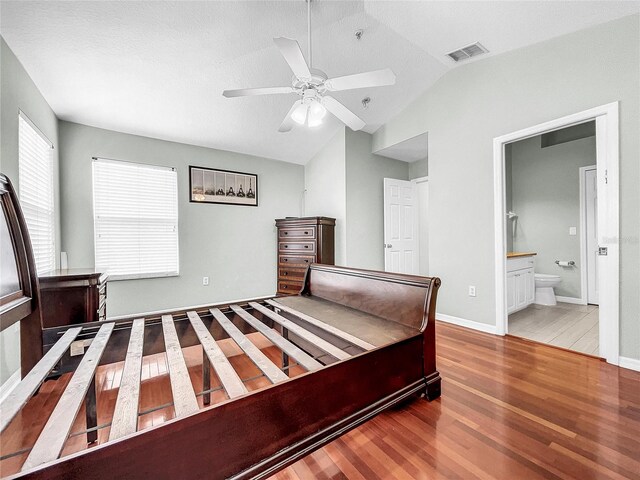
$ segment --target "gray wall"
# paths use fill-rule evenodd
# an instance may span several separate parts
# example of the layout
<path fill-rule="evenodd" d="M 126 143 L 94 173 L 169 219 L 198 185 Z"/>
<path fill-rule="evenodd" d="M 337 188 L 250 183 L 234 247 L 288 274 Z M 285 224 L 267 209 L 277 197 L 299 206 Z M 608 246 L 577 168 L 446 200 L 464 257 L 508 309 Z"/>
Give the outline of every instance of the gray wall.
<path fill-rule="evenodd" d="M 107 313 L 111 316 L 273 294 L 276 289 L 276 236 L 274 222 L 276 218 L 300 215 L 300 201 L 304 183 L 302 166 L 262 158 L 131 135 L 60 121 L 61 193 L 63 250 L 68 253 L 70 267 L 92 267 L 94 263 L 92 196 L 92 157 L 96 156 L 150 164 L 177 167 L 178 176 L 180 275 L 176 277 L 109 282 Z M 217 168 L 258 174 L 259 207 L 189 203 L 188 165 Z M 210 286 L 202 286 L 202 276 L 210 276 Z"/>
<path fill-rule="evenodd" d="M 48 104 L 2 37 L 0 37 L 0 171 L 10 178 L 15 188 L 19 189 L 18 172 L 18 111 L 22 110 L 48 138 L 54 145 L 53 155 L 54 165 L 54 183 L 56 211 L 59 212 L 58 165 L 58 130 L 56 117 Z M 17 324 L 0 333 L 0 384 L 4 383 L 11 375 L 19 369 L 19 325 Z M 56 252 L 60 252 L 60 222 L 59 215 L 56 221 Z"/>
<path fill-rule="evenodd" d="M 322 215 L 336 218 L 336 264 L 360 268 L 384 270 L 383 234 L 383 177 L 408 180 L 408 163 L 372 154 L 372 136 L 364 132 L 356 132 L 344 127 L 305 165 L 305 215 L 310 216 Z"/>
<path fill-rule="evenodd" d="M 620 101 L 620 322 L 620 352 L 622 356 L 640 359 L 640 295 L 640 228 L 639 149 L 640 20 L 638 14 L 500 55 L 457 67 L 445 75 L 407 108 L 374 134 L 374 151 L 378 150 L 425 132 L 429 133 L 430 223 L 430 272 L 444 280 L 438 298 L 439 312 L 495 326 L 493 182 L 493 139 L 501 135 L 610 102 Z M 477 297 L 467 296 L 468 285 L 477 285 Z"/>
<path fill-rule="evenodd" d="M 332 217 L 336 219 L 335 236 L 335 265 L 347 265 L 346 236 L 346 182 L 345 159 L 346 155 L 345 138 L 345 129 L 341 128 L 336 134 L 304 167 L 305 189 L 305 216 L 321 216 Z"/>
<path fill-rule="evenodd" d="M 414 162 L 408 163 L 409 179 L 414 179 L 428 176 L 428 158 L 425 158 Z"/>
<path fill-rule="evenodd" d="M 384 270 L 384 256 L 383 241 L 384 231 L 383 178 L 390 178 L 408 180 L 408 163 L 372 154 L 372 136 L 364 132 L 355 132 L 346 128 L 346 207 L 347 229 L 346 233 L 347 265 L 352 267 L 379 270 Z"/>
<path fill-rule="evenodd" d="M 511 179 L 507 178 L 507 183 L 512 183 L 512 210 L 519 215 L 516 232 L 513 238 L 513 251 L 524 252 L 536 252 L 535 265 L 536 273 L 561 275 L 562 282 L 555 290 L 557 295 L 576 298 L 581 298 L 581 270 L 586 267 L 580 263 L 580 209 L 579 168 L 596 164 L 596 144 L 594 136 L 552 146 L 541 148 L 541 137 L 537 136 L 512 144 L 511 167 Z M 570 268 L 559 267 L 554 260 L 574 260 L 577 266 Z M 569 236 L 569 227 L 576 227 L 577 235 Z"/>

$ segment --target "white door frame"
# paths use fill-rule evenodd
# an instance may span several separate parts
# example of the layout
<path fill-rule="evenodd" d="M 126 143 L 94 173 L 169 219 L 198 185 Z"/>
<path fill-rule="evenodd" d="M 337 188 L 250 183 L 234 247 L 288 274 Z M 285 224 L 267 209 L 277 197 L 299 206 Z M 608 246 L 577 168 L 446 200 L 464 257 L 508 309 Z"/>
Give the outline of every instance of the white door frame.
<path fill-rule="evenodd" d="M 585 199 L 586 186 L 585 181 L 585 175 L 587 171 L 597 169 L 597 165 L 592 165 L 579 168 L 580 220 L 580 260 L 581 270 L 580 274 L 581 292 L 580 302 L 584 305 L 588 305 L 588 291 L 587 264 L 588 260 L 587 255 L 587 215 Z"/>
<path fill-rule="evenodd" d="M 619 361 L 619 154 L 619 102 L 613 102 L 494 138 L 493 142 L 494 176 L 495 279 L 496 333 L 502 335 L 507 334 L 508 322 L 506 303 L 506 242 L 505 145 L 517 141 L 562 128 L 595 120 L 596 124 L 596 145 L 598 201 L 598 233 L 599 245 L 608 249 L 607 256 L 599 256 L 600 275 L 598 279 L 600 296 L 599 319 L 599 353 L 607 362 L 618 365 Z"/>
<path fill-rule="evenodd" d="M 417 230 L 418 248 L 418 259 L 419 265 L 418 269 L 420 270 L 420 265 L 423 254 L 428 256 L 428 234 L 427 237 L 427 251 L 423 251 L 421 247 L 421 243 L 423 240 L 421 233 L 421 227 L 424 222 L 425 217 L 426 219 L 428 229 L 428 212 L 421 212 L 421 205 L 418 205 L 416 221 Z M 417 186 L 423 183 L 427 183 L 427 190 L 429 186 L 428 183 L 429 176 L 424 176 L 422 177 L 415 178 L 410 181 L 416 185 L 416 195 L 417 193 Z M 429 206 L 427 200 L 427 211 Z M 424 274 L 428 276 L 428 273 Z"/>

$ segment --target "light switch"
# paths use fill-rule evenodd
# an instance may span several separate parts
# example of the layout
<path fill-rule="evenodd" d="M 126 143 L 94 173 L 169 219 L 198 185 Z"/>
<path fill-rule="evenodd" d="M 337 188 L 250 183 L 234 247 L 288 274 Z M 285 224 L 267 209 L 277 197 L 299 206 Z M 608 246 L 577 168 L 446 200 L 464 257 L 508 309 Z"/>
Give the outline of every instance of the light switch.
<path fill-rule="evenodd" d="M 577 235 L 577 228 L 575 227 L 570 227 L 569 230 L 569 234 L 570 236 L 574 236 Z"/>

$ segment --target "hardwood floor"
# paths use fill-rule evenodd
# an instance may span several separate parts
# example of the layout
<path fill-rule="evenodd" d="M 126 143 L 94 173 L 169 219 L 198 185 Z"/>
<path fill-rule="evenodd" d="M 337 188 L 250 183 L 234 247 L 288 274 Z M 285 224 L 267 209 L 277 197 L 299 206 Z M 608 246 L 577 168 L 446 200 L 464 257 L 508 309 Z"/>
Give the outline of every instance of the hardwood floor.
<path fill-rule="evenodd" d="M 514 313 L 509 316 L 509 334 L 591 355 L 598 356 L 599 350 L 599 307 L 594 305 L 578 305 L 560 302 L 555 306 L 532 305 L 523 310 Z"/>
<path fill-rule="evenodd" d="M 438 365 L 443 378 L 442 397 L 434 402 L 418 399 L 399 408 L 384 413 L 275 475 L 271 480 L 350 479 L 362 480 L 454 478 L 465 479 L 640 479 L 640 373 L 615 367 L 597 359 L 512 337 L 497 337 L 445 324 L 437 323 Z M 43 424 L 44 411 L 50 410 L 68 376 L 63 376 L 60 380 L 46 383 L 34 400 L 0 437 L 3 455 L 30 447 Z M 159 408 L 140 417 L 140 423 L 156 424 L 172 417 L 171 395 L 162 355 L 146 357 L 140 411 Z M 99 425 L 109 424 L 122 366 L 115 364 L 99 368 Z M 184 350 L 194 387 L 201 387 L 199 347 Z M 231 345 L 225 345 L 226 352 L 250 378 L 255 367 Z M 18 471 L 26 453 L 1 460 L 0 465 L 2 476 Z M 64 455 L 85 448 L 82 434 L 68 439 Z M 277 359 L 280 353 L 257 336 L 254 340 L 271 358 Z M 76 433 L 84 429 L 84 414 L 81 410 L 74 428 Z M 247 382 L 253 390 L 264 385 L 264 378 L 256 378 Z M 99 430 L 99 441 L 104 441 L 108 435 L 108 426 Z"/>

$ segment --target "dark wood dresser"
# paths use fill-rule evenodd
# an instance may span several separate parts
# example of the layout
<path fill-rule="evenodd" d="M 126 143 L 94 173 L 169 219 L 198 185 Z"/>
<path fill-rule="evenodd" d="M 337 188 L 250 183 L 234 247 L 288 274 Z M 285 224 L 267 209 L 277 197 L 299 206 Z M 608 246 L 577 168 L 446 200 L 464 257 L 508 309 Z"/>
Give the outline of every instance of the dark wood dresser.
<path fill-rule="evenodd" d="M 318 263 L 330 265 L 334 265 L 334 239 L 335 219 L 326 217 L 293 217 L 282 219 L 277 219 L 276 223 L 278 234 L 278 261 L 277 294 L 296 294 L 300 291 L 303 284 L 304 276 L 307 266 L 312 263 Z"/>
<path fill-rule="evenodd" d="M 106 273 L 97 272 L 91 269 L 68 269 L 64 270 L 56 270 L 39 276 L 40 291 L 41 295 L 43 325 L 45 328 L 105 320 L 106 316 L 106 291 L 108 277 Z"/>

